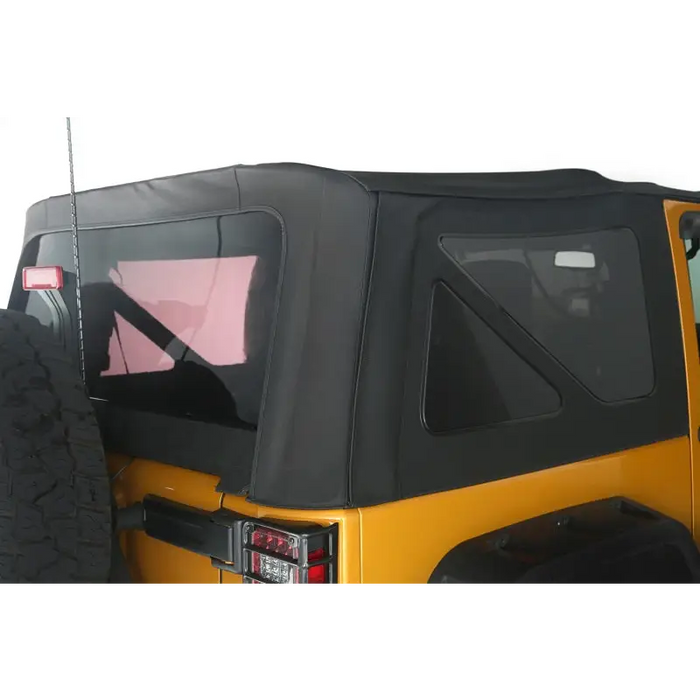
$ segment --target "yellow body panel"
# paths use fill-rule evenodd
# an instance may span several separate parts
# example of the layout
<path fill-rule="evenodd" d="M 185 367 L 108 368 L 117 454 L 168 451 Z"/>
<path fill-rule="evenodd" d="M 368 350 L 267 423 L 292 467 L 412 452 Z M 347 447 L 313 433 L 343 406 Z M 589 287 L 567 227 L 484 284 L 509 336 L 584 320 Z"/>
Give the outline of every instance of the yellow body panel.
<path fill-rule="evenodd" d="M 686 437 L 521 476 L 462 489 L 360 509 L 316 511 L 283 509 L 258 506 L 236 496 L 225 496 L 223 506 L 234 511 L 255 517 L 339 525 L 339 581 L 348 583 L 425 582 L 441 558 L 453 547 L 465 540 L 519 521 L 580 503 L 618 495 L 626 496 L 665 513 L 691 527 L 691 516 L 689 442 Z M 214 510 L 219 506 L 220 495 L 215 492 L 216 478 L 190 471 L 137 459 L 118 479 L 121 505 L 139 500 L 148 492 L 194 506 Z M 131 533 L 125 549 L 135 580 L 153 582 L 211 582 L 240 583 L 240 577 L 213 569 L 208 559 L 146 537 L 143 533 Z"/>
<path fill-rule="evenodd" d="M 700 205 L 671 201 L 665 201 L 665 208 L 671 247 L 674 262 L 683 336 L 688 393 L 688 405 L 691 442 L 693 508 L 693 531 L 696 541 L 700 543 L 700 462 L 700 444 L 698 440 L 700 436 L 700 358 L 693 301 L 686 257 L 684 241 L 680 239 L 679 227 L 681 215 L 687 211 L 700 211 Z"/>
<path fill-rule="evenodd" d="M 687 437 L 673 440 L 490 483 L 360 510 L 362 542 L 362 573 L 364 582 L 425 582 L 443 556 L 460 542 L 520 521 L 577 504 L 613 496 L 625 496 L 663 512 L 690 526 L 691 516 L 689 449 Z"/>
<path fill-rule="evenodd" d="M 696 540 L 700 540 L 698 529 L 700 482 L 692 473 L 700 464 L 700 447 L 697 436 L 700 425 L 700 365 L 691 292 L 684 245 L 677 232 L 681 213 L 691 209 L 700 210 L 700 205 L 665 202 L 681 315 L 687 375 L 691 439 L 684 437 L 485 484 L 366 508 L 342 510 L 289 510 L 255 505 L 240 497 L 216 493 L 217 477 L 148 461 L 110 456 L 115 496 L 120 507 L 138 501 L 148 493 L 212 511 L 222 507 L 254 517 L 339 525 L 339 581 L 348 583 L 425 582 L 443 556 L 460 542 L 529 518 L 585 502 L 615 496 L 624 496 L 663 512 L 693 529 Z M 208 559 L 151 539 L 139 532 L 127 534 L 123 542 L 134 580 L 154 582 L 215 582 L 238 583 L 242 577 L 215 570 Z"/>

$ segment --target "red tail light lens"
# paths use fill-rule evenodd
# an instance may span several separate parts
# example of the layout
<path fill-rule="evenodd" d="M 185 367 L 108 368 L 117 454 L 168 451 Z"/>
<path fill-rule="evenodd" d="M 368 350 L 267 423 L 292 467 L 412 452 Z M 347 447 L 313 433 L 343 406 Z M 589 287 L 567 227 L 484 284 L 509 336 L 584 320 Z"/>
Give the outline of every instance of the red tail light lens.
<path fill-rule="evenodd" d="M 294 533 L 248 521 L 244 527 L 244 583 L 328 583 L 332 581 L 335 567 L 334 544 L 335 528 L 323 528 L 315 527 L 309 532 Z"/>
<path fill-rule="evenodd" d="M 327 583 L 327 568 L 325 564 L 317 564 L 319 565 L 310 566 L 308 572 L 308 583 Z M 320 548 L 308 553 L 308 558 L 309 562 L 319 561 L 325 558 L 327 554 L 323 548 Z"/>
<path fill-rule="evenodd" d="M 291 558 L 298 559 L 299 553 L 299 539 L 293 535 L 288 535 L 282 532 L 263 527 L 254 527 L 251 538 L 252 544 L 272 552 L 278 553 Z"/>
<path fill-rule="evenodd" d="M 63 269 L 59 266 L 51 266 L 47 267 L 28 267 L 23 269 L 23 289 L 26 291 L 39 290 L 59 290 L 63 288 Z"/>

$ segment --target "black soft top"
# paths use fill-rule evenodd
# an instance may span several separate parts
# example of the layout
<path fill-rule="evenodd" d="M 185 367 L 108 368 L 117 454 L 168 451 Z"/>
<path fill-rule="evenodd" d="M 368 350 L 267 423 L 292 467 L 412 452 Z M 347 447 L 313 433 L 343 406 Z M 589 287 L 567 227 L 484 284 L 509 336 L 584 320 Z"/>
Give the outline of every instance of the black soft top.
<path fill-rule="evenodd" d="M 337 179 L 345 179 L 349 187 L 354 183 L 366 191 L 418 195 L 460 197 L 486 199 L 555 199 L 619 193 L 648 195 L 685 201 L 700 202 L 700 191 L 687 191 L 664 187 L 650 183 L 631 183 L 611 180 L 593 171 L 582 169 L 568 169 L 526 172 L 469 174 L 459 173 L 393 173 L 340 171 L 295 163 L 241 165 L 164 177 L 79 192 L 80 224 L 90 226 L 132 222 L 142 216 L 151 220 L 155 217 L 167 218 L 230 208 L 239 189 L 238 174 L 252 171 L 270 177 L 279 176 L 285 179 L 296 174 L 321 178 L 332 176 Z M 70 225 L 69 195 L 61 195 L 37 202 L 27 212 L 26 236 L 49 230 L 67 229 Z"/>
<path fill-rule="evenodd" d="M 438 249 L 428 239 L 441 232 L 558 231 L 585 226 L 630 225 L 636 227 L 649 266 L 645 274 L 659 276 L 658 288 L 668 288 L 668 305 L 659 311 L 660 324 L 675 301 L 664 218 L 663 199 L 700 202 L 700 193 L 670 189 L 651 184 L 616 182 L 584 169 L 502 174 L 430 174 L 341 172 L 297 163 L 229 167 L 79 192 L 77 196 L 78 223 L 82 229 L 99 229 L 246 211 L 265 211 L 277 219 L 284 242 L 281 290 L 252 470 L 249 461 L 220 470 L 222 491 L 247 493 L 254 502 L 286 507 L 317 508 L 368 505 L 467 484 L 463 464 L 475 459 L 485 470 L 490 451 L 477 458 L 456 438 L 439 443 L 439 450 L 454 450 L 433 460 L 433 437 L 421 435 L 419 396 L 408 395 L 409 344 L 416 348 L 415 373 L 419 373 L 423 326 L 412 319 L 426 313 L 430 273 L 419 251 Z M 65 195 L 38 202 L 27 213 L 25 243 L 45 232 L 70 230 L 70 198 Z M 147 456 L 187 467 L 178 454 L 162 454 L 160 444 Z M 682 434 L 684 417 L 672 415 L 668 435 Z M 642 419 L 630 447 L 649 439 Z M 551 450 L 537 461 L 538 469 L 561 458 Z M 426 443 L 419 450 L 407 447 L 412 435 Z M 579 458 L 588 457 L 588 443 L 582 437 Z M 425 289 L 415 286 L 418 272 L 426 279 Z M 683 371 L 672 382 L 683 385 Z"/>

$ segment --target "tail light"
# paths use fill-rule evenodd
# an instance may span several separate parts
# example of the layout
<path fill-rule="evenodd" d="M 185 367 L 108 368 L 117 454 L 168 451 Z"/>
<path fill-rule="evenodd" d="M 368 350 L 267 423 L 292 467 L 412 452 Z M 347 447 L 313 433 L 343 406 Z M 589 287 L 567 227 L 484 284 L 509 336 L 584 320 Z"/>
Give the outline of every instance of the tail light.
<path fill-rule="evenodd" d="M 293 532 L 263 523 L 254 521 L 246 521 L 243 528 L 244 583 L 331 583 L 337 581 L 336 529 L 315 527 L 302 531 Z"/>
<path fill-rule="evenodd" d="M 174 502 L 148 493 L 144 498 L 142 505 L 142 526 L 148 536 L 208 557 L 214 567 L 243 577 L 244 583 L 336 583 L 338 579 L 338 525 L 324 526 L 305 523 L 256 519 L 222 508 L 212 512 Z"/>
<path fill-rule="evenodd" d="M 59 266 L 48 266 L 44 267 L 28 267 L 23 269 L 23 289 L 26 291 L 39 290 L 59 290 L 63 288 L 63 269 Z"/>

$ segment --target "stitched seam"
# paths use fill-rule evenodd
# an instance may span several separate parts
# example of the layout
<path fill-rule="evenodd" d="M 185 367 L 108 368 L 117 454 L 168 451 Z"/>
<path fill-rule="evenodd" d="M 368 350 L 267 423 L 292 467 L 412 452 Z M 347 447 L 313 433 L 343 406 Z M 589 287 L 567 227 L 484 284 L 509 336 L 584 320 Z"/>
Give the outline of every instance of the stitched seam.
<path fill-rule="evenodd" d="M 362 360 L 365 344 L 366 329 L 371 299 L 371 294 L 377 238 L 376 232 L 378 223 L 379 197 L 369 195 L 371 205 L 366 228 L 372 238 L 365 257 L 365 265 L 363 273 L 363 279 L 366 283 L 366 289 L 360 313 L 362 320 L 360 342 L 359 340 L 355 366 L 355 378 L 353 391 L 350 433 L 350 442 L 348 451 L 347 474 L 347 490 L 346 505 L 350 506 L 353 502 L 353 489 L 352 468 L 355 446 L 355 435 L 359 388 Z"/>

